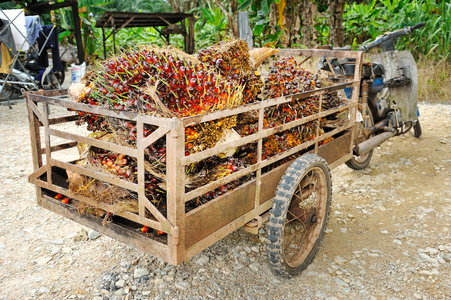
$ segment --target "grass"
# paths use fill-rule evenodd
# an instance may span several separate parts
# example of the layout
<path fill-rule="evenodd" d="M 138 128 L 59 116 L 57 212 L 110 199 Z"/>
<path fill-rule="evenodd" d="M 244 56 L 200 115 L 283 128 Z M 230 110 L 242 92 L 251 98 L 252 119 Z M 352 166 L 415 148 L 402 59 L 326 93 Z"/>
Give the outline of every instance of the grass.
<path fill-rule="evenodd" d="M 425 57 L 421 57 L 417 62 L 418 70 L 418 101 L 423 101 L 435 103 L 451 104 L 451 61 L 426 59 Z"/>

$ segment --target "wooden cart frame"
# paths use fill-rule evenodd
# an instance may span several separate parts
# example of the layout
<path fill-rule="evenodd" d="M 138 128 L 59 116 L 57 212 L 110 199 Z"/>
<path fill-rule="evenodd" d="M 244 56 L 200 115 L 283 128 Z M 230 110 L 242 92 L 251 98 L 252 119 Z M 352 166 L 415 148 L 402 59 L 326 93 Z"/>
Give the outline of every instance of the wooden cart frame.
<path fill-rule="evenodd" d="M 281 50 L 278 55 L 336 58 L 356 58 L 355 78 L 345 79 L 332 86 L 289 96 L 276 98 L 198 116 L 168 119 L 122 111 L 116 112 L 98 106 L 76 103 L 69 99 L 66 91 L 55 91 L 27 94 L 34 171 L 28 178 L 36 187 L 38 205 L 87 226 L 175 265 L 187 260 L 237 229 L 270 210 L 275 190 L 280 179 L 290 163 L 286 163 L 262 175 L 262 168 L 302 151 L 310 151 L 324 158 L 332 169 L 353 157 L 353 133 L 358 103 L 363 52 L 319 50 Z M 45 191 L 49 190 L 107 211 L 112 211 L 109 205 L 72 192 L 52 176 L 57 168 L 74 172 L 136 192 L 138 196 L 139 213 L 120 212 L 119 217 L 168 233 L 163 237 L 153 238 L 114 221 L 103 225 L 101 219 L 92 215 L 80 215 L 75 207 L 60 202 L 47 195 Z M 50 105 L 137 122 L 137 145 L 135 149 L 115 144 L 54 129 L 51 125 L 76 121 L 77 115 L 49 119 L 49 109 Z M 251 111 L 258 113 L 258 131 L 246 137 L 190 155 L 185 157 L 185 127 Z M 189 192 L 185 192 L 185 166 L 223 152 L 229 148 L 241 146 L 250 143 L 257 143 L 257 162 L 249 167 Z M 52 157 L 53 152 L 77 146 L 78 142 L 136 157 L 138 164 L 138 182 L 134 183 L 103 173 L 84 168 L 73 163 L 60 161 Z M 162 137 L 166 138 L 167 168 L 167 218 L 145 197 L 144 149 Z M 319 94 L 319 113 L 274 127 L 264 130 L 264 108 L 306 98 Z M 287 151 L 262 160 L 263 138 L 309 122 L 318 122 L 317 131 L 314 138 Z M 214 189 L 251 173 L 256 174 L 254 179 L 185 214 L 185 203 Z M 353 87 L 352 98 L 347 100 L 339 107 L 323 111 L 321 107 L 323 95 L 328 92 L 342 90 L 349 87 Z M 319 123 L 321 118 L 345 110 L 349 110 L 349 122 L 320 136 Z M 143 136 L 144 124 L 159 126 L 148 138 Z M 57 145 L 51 145 L 51 136 L 66 139 L 70 142 Z M 320 145 L 321 141 L 333 136 L 333 141 Z M 146 209 L 153 217 L 146 217 Z M 45 137 L 41 141 L 41 131 Z"/>

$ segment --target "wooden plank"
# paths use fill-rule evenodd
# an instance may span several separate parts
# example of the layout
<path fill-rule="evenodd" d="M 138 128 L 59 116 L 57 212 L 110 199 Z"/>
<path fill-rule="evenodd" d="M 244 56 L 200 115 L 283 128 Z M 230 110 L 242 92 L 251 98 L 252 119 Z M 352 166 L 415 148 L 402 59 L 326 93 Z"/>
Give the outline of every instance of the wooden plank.
<path fill-rule="evenodd" d="M 145 195 L 145 160 L 144 151 L 147 146 L 144 145 L 144 138 L 143 134 L 144 130 L 144 125 L 141 118 L 138 118 L 137 125 L 137 146 L 138 178 L 138 197 L 139 215 L 144 218 L 145 214 L 145 208 L 147 208 L 152 215 L 161 223 L 164 230 L 161 230 L 167 233 L 170 233 L 172 229 L 172 226 L 169 222 L 161 213 L 148 199 Z"/>
<path fill-rule="evenodd" d="M 137 155 L 137 150 L 132 148 L 107 142 L 92 138 L 61 131 L 56 129 L 50 129 L 50 135 L 56 136 L 62 138 L 75 141 L 77 142 L 86 144 L 112 151 L 118 153 L 124 154 L 129 156 L 136 157 Z"/>
<path fill-rule="evenodd" d="M 138 188 L 137 184 L 103 173 L 86 168 L 53 159 L 52 158 L 50 162 L 52 166 L 56 166 L 61 168 L 67 170 L 87 176 L 108 183 L 137 192 Z"/>
<path fill-rule="evenodd" d="M 280 56 L 282 55 L 303 56 L 326 57 L 349 58 L 357 58 L 361 52 L 359 51 L 334 50 L 317 49 L 279 49 L 279 52 L 275 54 Z"/>
<path fill-rule="evenodd" d="M 72 148 L 77 146 L 78 144 L 78 142 L 68 142 L 70 143 L 58 144 L 60 145 L 51 146 L 50 150 L 51 152 L 55 152 L 63 150 Z M 46 148 L 42 148 L 41 151 L 41 152 L 45 152 L 46 150 Z"/>
<path fill-rule="evenodd" d="M 169 222 L 174 226 L 173 230 L 171 234 L 168 238 L 168 243 L 171 259 L 174 264 L 179 264 L 184 260 L 185 254 L 185 230 L 186 226 L 185 217 L 185 203 L 182 197 L 185 190 L 185 170 L 180 160 L 185 154 L 185 130 L 181 120 L 177 120 L 176 126 L 170 133 L 166 135 L 166 151 L 167 157 L 166 172 L 167 178 L 166 182 L 167 188 L 167 214 Z"/>
<path fill-rule="evenodd" d="M 190 164 L 201 160 L 214 155 L 217 155 L 231 148 L 239 147 L 244 145 L 258 141 L 260 139 L 268 137 L 275 134 L 289 129 L 315 120 L 335 113 L 341 111 L 352 108 L 357 106 L 357 103 L 350 103 L 345 105 L 344 105 L 312 115 L 277 126 L 272 128 L 266 129 L 251 135 L 247 136 L 235 141 L 231 142 L 202 151 L 196 153 L 182 158 L 182 164 L 186 166 Z"/>
<path fill-rule="evenodd" d="M 44 118 L 46 118 L 40 121 L 44 124 L 44 134 L 45 146 L 46 152 L 45 150 L 46 160 L 47 176 L 47 180 L 51 185 L 52 183 L 52 171 L 50 162 L 52 158 L 51 157 L 51 146 L 49 130 L 49 125 L 48 121 L 49 113 L 49 109 L 48 104 L 44 104 Z"/>
<path fill-rule="evenodd" d="M 159 139 L 166 135 L 171 129 L 172 128 L 160 127 L 158 129 L 145 138 L 144 139 L 142 143 L 142 147 L 145 148 L 146 148 L 152 144 Z"/>
<path fill-rule="evenodd" d="M 332 163 L 349 153 L 349 144 L 352 144 L 351 139 L 351 132 L 349 131 L 342 136 L 335 139 L 325 144 L 320 146 L 317 154 L 326 160 L 328 164 Z"/>
<path fill-rule="evenodd" d="M 239 228 L 243 226 L 252 219 L 266 211 L 271 208 L 272 201 L 267 201 L 267 202 L 255 209 L 247 213 L 236 219 L 232 222 L 224 226 L 217 230 L 213 233 L 201 240 L 191 246 L 186 250 L 185 261 L 189 259 L 203 250 L 207 248 L 228 235 Z"/>
<path fill-rule="evenodd" d="M 117 118 L 126 120 L 131 121 L 136 121 L 138 117 L 142 117 L 145 122 L 157 126 L 172 127 L 171 119 L 168 119 L 151 116 L 140 116 L 136 113 L 128 111 L 115 111 L 111 110 L 98 106 L 94 106 L 86 104 L 77 103 L 67 99 L 63 99 L 55 98 L 32 94 L 30 94 L 29 99 L 36 102 L 41 102 L 49 104 L 67 108 L 81 111 L 104 116 Z"/>
<path fill-rule="evenodd" d="M 191 246 L 210 235 L 249 212 L 253 210 L 256 185 L 255 179 L 228 193 L 208 202 L 200 207 L 187 213 L 186 216 L 185 227 L 186 235 L 185 244 L 187 248 Z"/>
<path fill-rule="evenodd" d="M 67 116 L 55 118 L 49 119 L 49 125 L 53 125 L 78 120 L 79 116 L 77 115 L 69 115 L 71 116 Z"/>
<path fill-rule="evenodd" d="M 297 94 L 271 99 L 266 100 L 248 104 L 225 110 L 222 110 L 206 114 L 195 116 L 183 118 L 184 127 L 210 121 L 235 115 L 264 108 L 282 104 L 291 102 L 292 101 L 305 99 L 315 95 L 320 95 L 326 93 L 343 89 L 348 87 L 352 87 L 355 81 L 350 81 L 345 83 L 341 83 L 333 86 L 321 88 L 314 90 Z"/>
<path fill-rule="evenodd" d="M 118 212 L 116 208 L 106 203 L 101 202 L 89 197 L 86 197 L 75 193 L 65 188 L 61 187 L 57 185 L 51 185 L 46 182 L 39 179 L 29 178 L 29 182 L 34 184 L 40 187 L 69 197 L 69 198 L 77 200 L 92 206 L 97 207 L 107 212 L 114 212 L 114 214 L 125 218 L 134 222 L 148 226 L 157 230 L 163 230 L 163 229 L 160 223 L 154 220 L 147 218 L 142 218 L 134 213 L 127 211 L 120 211 Z M 42 199 L 42 195 L 39 195 L 41 199 Z"/>
<path fill-rule="evenodd" d="M 159 258 L 165 261 L 170 262 L 168 255 L 168 246 L 151 238 L 132 230 L 126 228 L 113 222 L 103 224 L 102 219 L 89 214 L 81 215 L 78 213 L 76 208 L 63 204 L 49 197 L 44 195 L 43 200 L 40 206 L 54 212 L 78 223 L 98 231 L 112 238 L 134 247 L 144 252 Z"/>
<path fill-rule="evenodd" d="M 354 126 L 353 122 L 335 129 L 316 138 L 285 151 L 279 154 L 273 156 L 265 160 L 248 167 L 244 169 L 222 178 L 216 181 L 210 183 L 191 191 L 183 195 L 183 200 L 186 202 L 197 197 L 202 195 L 212 190 L 230 182 L 253 172 L 276 162 L 290 156 L 311 146 L 318 142 L 326 139 L 340 132 L 348 129 Z"/>
<path fill-rule="evenodd" d="M 48 125 L 48 121 L 40 111 L 35 102 L 31 102 L 31 100 L 28 104 L 28 107 L 32 110 L 39 121 L 40 122 L 43 124 L 47 123 Z"/>

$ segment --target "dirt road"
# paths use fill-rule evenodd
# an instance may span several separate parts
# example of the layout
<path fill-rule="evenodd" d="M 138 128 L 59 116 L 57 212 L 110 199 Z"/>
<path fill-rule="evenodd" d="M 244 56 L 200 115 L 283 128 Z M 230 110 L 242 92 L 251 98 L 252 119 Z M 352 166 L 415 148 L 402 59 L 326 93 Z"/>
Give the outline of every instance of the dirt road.
<path fill-rule="evenodd" d="M 1 142 L 0 179 L 2 183 L 0 194 L 0 299 L 256 299 L 451 299 L 451 105 L 420 105 L 423 134 L 419 140 L 409 134 L 393 138 L 375 151 L 370 167 L 362 171 L 353 171 L 342 165 L 333 171 L 333 204 L 327 233 L 314 263 L 300 276 L 289 280 L 273 274 L 267 264 L 263 245 L 264 233 L 253 236 L 240 229 L 182 265 L 174 267 L 105 236 L 98 237 L 88 229 L 36 206 L 34 186 L 27 183 L 27 176 L 33 171 L 25 104 L 20 102 L 11 108 L 0 106 L 1 126 Z"/>

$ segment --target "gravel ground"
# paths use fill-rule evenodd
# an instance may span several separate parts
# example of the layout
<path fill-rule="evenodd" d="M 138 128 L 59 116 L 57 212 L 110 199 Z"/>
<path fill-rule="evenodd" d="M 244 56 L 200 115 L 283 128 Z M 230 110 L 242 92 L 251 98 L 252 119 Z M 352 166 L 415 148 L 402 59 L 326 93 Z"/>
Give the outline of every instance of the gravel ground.
<path fill-rule="evenodd" d="M 140 251 L 109 238 L 37 206 L 34 187 L 26 181 L 32 170 L 29 133 L 25 103 L 18 103 L 11 108 L 0 106 L 1 126 L 1 144 L 0 178 L 4 188 L 0 190 L 0 299 L 268 299 L 451 299 L 451 147 L 451 106 L 420 104 L 423 135 L 419 140 L 409 134 L 393 138 L 376 150 L 370 167 L 362 171 L 352 171 L 343 165 L 333 171 L 333 204 L 327 232 L 317 257 L 301 276 L 289 279 L 277 276 L 269 269 L 264 248 L 264 228 L 257 237 L 240 229 L 181 265 L 174 267 Z"/>

